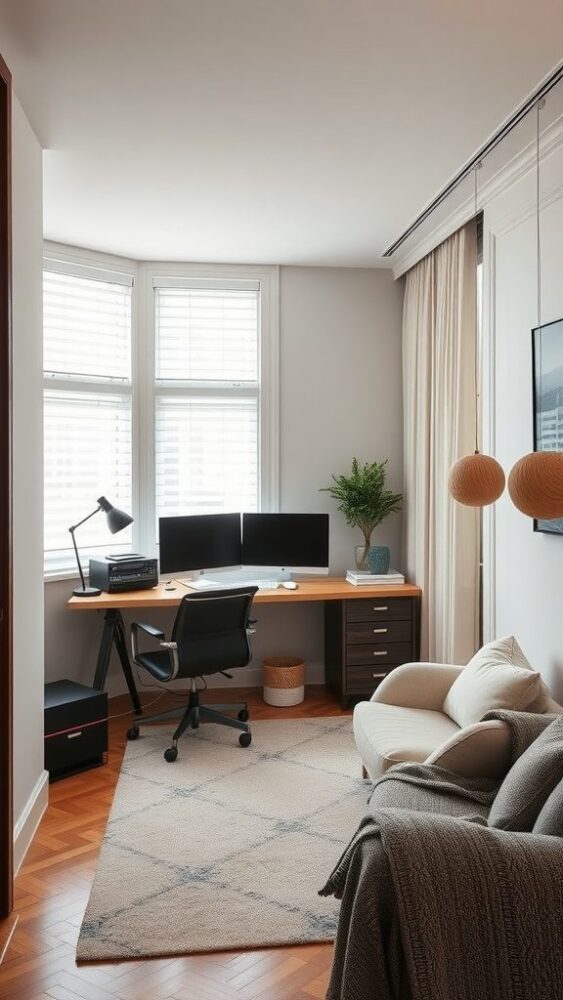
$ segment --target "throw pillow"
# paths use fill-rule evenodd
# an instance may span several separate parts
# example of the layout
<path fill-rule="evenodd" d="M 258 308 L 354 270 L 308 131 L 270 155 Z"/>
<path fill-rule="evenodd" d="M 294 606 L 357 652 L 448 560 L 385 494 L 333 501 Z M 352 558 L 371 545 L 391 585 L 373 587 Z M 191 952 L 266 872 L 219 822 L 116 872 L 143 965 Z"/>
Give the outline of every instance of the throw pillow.
<path fill-rule="evenodd" d="M 539 692 L 533 702 L 526 707 L 526 711 L 535 714 L 540 714 L 553 713 L 557 711 L 549 689 L 543 680 L 541 679 Z"/>
<path fill-rule="evenodd" d="M 531 831 L 546 801 L 555 787 L 563 778 L 563 716 L 557 718 L 542 732 L 516 761 L 504 779 L 492 805 L 488 820 L 489 826 L 512 831 Z"/>
<path fill-rule="evenodd" d="M 486 712 L 497 709 L 524 710 L 541 695 L 543 684 L 540 675 L 533 671 L 514 637 L 510 636 L 487 644 L 475 654 L 454 682 L 444 701 L 443 711 L 462 728 L 480 721 Z"/>
<path fill-rule="evenodd" d="M 563 781 L 560 781 L 553 790 L 545 802 L 538 816 L 533 828 L 534 833 L 563 837 Z"/>

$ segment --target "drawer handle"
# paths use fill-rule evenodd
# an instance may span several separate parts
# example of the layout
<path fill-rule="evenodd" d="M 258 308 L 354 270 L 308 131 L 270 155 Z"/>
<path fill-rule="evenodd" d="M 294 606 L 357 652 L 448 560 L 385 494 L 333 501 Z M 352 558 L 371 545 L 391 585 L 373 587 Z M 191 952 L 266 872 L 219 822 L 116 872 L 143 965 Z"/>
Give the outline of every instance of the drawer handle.
<path fill-rule="evenodd" d="M 388 655 L 388 652 L 386 651 L 373 651 L 373 656 L 384 656 Z"/>
<path fill-rule="evenodd" d="M 67 739 L 73 739 L 81 736 L 82 735 L 82 731 L 77 731 L 79 732 L 74 732 L 67 734 Z"/>
<path fill-rule="evenodd" d="M 382 611 L 380 612 L 388 611 L 388 606 L 374 606 L 373 609 L 373 611 Z"/>
<path fill-rule="evenodd" d="M 372 630 L 374 635 L 375 634 L 384 634 L 388 632 L 388 628 L 375 628 Z"/>
<path fill-rule="evenodd" d="M 376 672 L 372 673 L 372 678 L 375 679 L 381 679 L 386 677 L 386 674 L 383 672 Z"/>

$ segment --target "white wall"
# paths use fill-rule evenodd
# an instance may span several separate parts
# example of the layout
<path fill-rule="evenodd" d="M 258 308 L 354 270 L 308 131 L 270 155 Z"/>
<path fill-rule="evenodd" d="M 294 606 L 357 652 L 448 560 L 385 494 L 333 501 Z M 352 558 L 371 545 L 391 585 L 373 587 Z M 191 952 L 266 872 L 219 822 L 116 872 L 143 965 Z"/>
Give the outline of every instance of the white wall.
<path fill-rule="evenodd" d="M 533 449 L 531 328 L 537 325 L 535 216 L 535 171 L 531 169 L 508 184 L 486 208 L 484 245 L 486 297 L 489 305 L 485 330 L 485 367 L 491 378 L 484 383 L 489 412 L 487 447 L 494 452 L 508 474 L 516 460 Z M 560 701 L 563 697 L 563 538 L 534 533 L 531 520 L 515 510 L 506 492 L 499 502 L 485 514 L 485 620 L 486 636 L 514 633 L 534 667 L 540 670 Z M 542 163 L 543 323 L 563 317 L 563 283 L 560 278 L 563 255 L 563 135 L 546 136 L 546 154 Z"/>
<path fill-rule="evenodd" d="M 347 471 L 354 455 L 364 462 L 389 458 L 388 485 L 400 491 L 402 476 L 402 397 L 401 342 L 402 287 L 389 270 L 283 267 L 280 274 L 281 410 L 281 510 L 331 512 L 331 571 L 337 575 L 353 564 L 353 546 L 361 541 L 361 533 L 347 527 L 332 501 L 318 489 L 330 483 L 331 474 Z M 65 581 L 45 584 L 47 680 L 70 677 L 89 684 L 93 673 L 102 620 L 100 613 L 67 611 L 66 602 L 72 583 Z M 236 674 L 240 684 L 260 684 L 260 661 L 267 654 L 299 653 L 307 659 L 309 680 L 319 682 L 324 678 L 322 605 L 295 605 L 291 607 L 260 607 L 253 665 Z M 387 521 L 373 539 L 391 546 L 393 564 L 399 567 L 401 519 L 398 514 Z M 114 662 L 108 686 L 110 693 L 125 690 L 118 668 Z M 171 613 L 151 614 L 151 620 L 170 628 Z"/>
<path fill-rule="evenodd" d="M 46 773 L 43 769 L 43 599 L 42 566 L 43 526 L 42 490 L 42 150 L 18 102 L 14 97 L 12 159 L 13 185 L 13 433 L 14 673 L 14 780 L 15 862 L 17 868 L 47 800 Z"/>
<path fill-rule="evenodd" d="M 358 529 L 347 528 L 333 501 L 318 489 L 331 483 L 331 474 L 349 471 L 353 455 L 366 462 L 388 458 L 388 485 L 400 489 L 402 478 L 402 354 L 401 346 L 402 282 L 395 282 L 389 270 L 282 267 L 281 272 L 281 507 L 285 510 L 313 510 L 331 512 L 331 571 L 338 575 L 353 564 L 353 547 L 363 541 Z M 372 541 L 391 545 L 393 566 L 401 556 L 401 518 L 395 515 L 377 530 Z"/>

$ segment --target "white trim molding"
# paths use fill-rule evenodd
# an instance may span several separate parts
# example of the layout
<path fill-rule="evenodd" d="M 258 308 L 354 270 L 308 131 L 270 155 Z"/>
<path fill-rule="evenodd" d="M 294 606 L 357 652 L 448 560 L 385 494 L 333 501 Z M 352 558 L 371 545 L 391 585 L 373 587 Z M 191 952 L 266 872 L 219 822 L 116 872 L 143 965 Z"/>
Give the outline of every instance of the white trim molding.
<path fill-rule="evenodd" d="M 481 395 L 482 445 L 484 454 L 495 455 L 495 351 L 494 347 L 495 307 L 496 238 L 494 233 L 489 232 L 483 248 L 483 318 L 481 372 Z M 491 504 L 483 509 L 482 526 L 482 633 L 484 644 L 496 638 L 496 591 L 495 586 L 496 572 L 495 524 L 496 504 Z"/>
<path fill-rule="evenodd" d="M 393 273 L 395 278 L 400 277 L 474 216 L 475 207 L 473 194 L 464 199 L 460 205 L 432 228 L 415 239 L 406 241 L 402 250 L 393 261 Z M 497 170 L 480 188 L 478 195 L 478 209 L 484 210 L 535 168 L 536 146 L 535 139 L 526 144 L 512 159 Z M 542 160 L 546 159 L 563 145 L 563 116 L 560 116 L 544 130 L 541 138 L 540 153 Z"/>
<path fill-rule="evenodd" d="M 22 863 L 48 805 L 49 795 L 49 773 L 43 769 L 38 779 L 35 786 L 14 826 L 13 845 L 14 876 L 16 875 Z"/>
<path fill-rule="evenodd" d="M 499 445 L 497 438 L 498 414 L 496 404 L 496 383 L 502 357 L 497 356 L 497 276 L 499 243 L 515 229 L 534 217 L 537 209 L 535 175 L 535 146 L 531 144 L 502 171 L 497 176 L 487 195 L 484 217 L 483 248 L 484 270 L 483 274 L 484 312 L 482 351 L 482 402 L 483 452 L 495 456 Z M 494 639 L 502 626 L 497 605 L 497 521 L 499 517 L 498 505 L 494 504 L 483 511 L 483 638 L 485 642 Z M 561 160 L 563 152 L 563 118 L 545 131 L 541 145 L 541 193 L 540 208 L 542 215 L 553 204 L 563 199 L 563 181 L 561 173 Z M 536 280 L 535 271 L 529 276 L 533 287 Z M 546 314 L 544 322 L 556 317 Z M 533 253 L 535 257 L 535 234 L 533 238 Z M 530 316 L 529 329 L 535 324 Z M 507 479 L 510 469 L 504 468 Z"/>
<path fill-rule="evenodd" d="M 63 265 L 77 266 L 84 275 L 90 272 L 91 276 L 103 278 L 105 271 L 108 275 L 108 280 L 114 280 L 123 274 L 123 284 L 131 284 L 131 276 L 134 281 L 138 267 L 138 262 L 127 258 L 69 245 L 61 244 L 51 241 L 44 241 L 43 248 L 43 258 L 50 261 L 59 269 L 63 271 Z"/>

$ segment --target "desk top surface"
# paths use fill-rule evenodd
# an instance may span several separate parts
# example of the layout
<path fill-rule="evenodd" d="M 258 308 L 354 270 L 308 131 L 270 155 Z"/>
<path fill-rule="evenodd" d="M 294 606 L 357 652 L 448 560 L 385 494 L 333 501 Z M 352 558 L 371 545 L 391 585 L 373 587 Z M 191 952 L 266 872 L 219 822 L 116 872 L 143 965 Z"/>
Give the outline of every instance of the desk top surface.
<path fill-rule="evenodd" d="M 274 590 L 259 590 L 254 597 L 254 604 L 263 604 L 292 603 L 366 598 L 417 597 L 421 595 L 421 589 L 415 585 L 409 584 L 391 586 L 355 586 L 346 582 L 343 577 L 321 577 L 298 581 L 298 589 L 291 591 L 281 587 Z M 175 591 L 166 591 L 164 583 L 160 583 L 156 588 L 120 593 L 103 593 L 99 596 L 90 598 L 71 597 L 68 602 L 68 607 L 72 610 L 103 610 L 113 608 L 124 609 L 142 607 L 174 607 L 180 604 L 182 597 L 196 591 L 174 580 Z"/>

